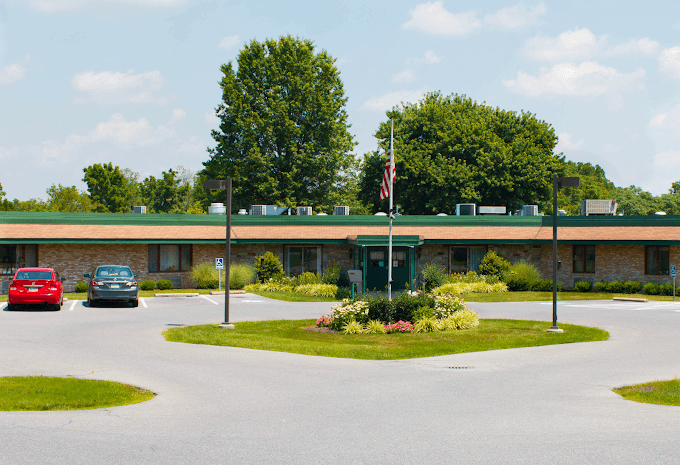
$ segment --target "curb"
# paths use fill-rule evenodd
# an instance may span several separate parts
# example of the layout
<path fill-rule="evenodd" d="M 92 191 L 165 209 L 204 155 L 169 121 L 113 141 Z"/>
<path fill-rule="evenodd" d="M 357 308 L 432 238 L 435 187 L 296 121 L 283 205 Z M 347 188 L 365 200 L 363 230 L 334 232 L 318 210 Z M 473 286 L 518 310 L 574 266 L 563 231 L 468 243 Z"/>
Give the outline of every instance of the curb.
<path fill-rule="evenodd" d="M 199 296 L 199 293 L 158 293 L 153 296 L 157 297 L 194 297 Z"/>
<path fill-rule="evenodd" d="M 649 300 L 645 298 L 641 298 L 621 297 L 613 297 L 612 300 L 619 301 L 624 301 L 643 302 L 649 302 Z"/>
<path fill-rule="evenodd" d="M 243 290 L 230 290 L 229 294 L 244 294 L 247 293 Z M 224 295 L 225 293 L 225 291 L 212 291 L 211 290 L 210 295 Z"/>

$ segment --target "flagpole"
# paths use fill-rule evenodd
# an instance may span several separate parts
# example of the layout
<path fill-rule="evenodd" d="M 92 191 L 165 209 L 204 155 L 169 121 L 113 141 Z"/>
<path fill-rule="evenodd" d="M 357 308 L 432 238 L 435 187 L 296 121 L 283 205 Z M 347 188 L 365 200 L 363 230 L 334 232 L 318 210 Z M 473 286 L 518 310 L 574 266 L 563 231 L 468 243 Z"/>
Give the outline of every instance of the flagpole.
<path fill-rule="evenodd" d="M 392 300 L 392 272 L 393 268 L 392 255 L 392 224 L 394 216 L 393 205 L 393 177 L 394 157 L 393 134 L 393 119 L 391 119 L 390 157 L 389 190 L 389 228 L 388 251 L 388 300 Z"/>

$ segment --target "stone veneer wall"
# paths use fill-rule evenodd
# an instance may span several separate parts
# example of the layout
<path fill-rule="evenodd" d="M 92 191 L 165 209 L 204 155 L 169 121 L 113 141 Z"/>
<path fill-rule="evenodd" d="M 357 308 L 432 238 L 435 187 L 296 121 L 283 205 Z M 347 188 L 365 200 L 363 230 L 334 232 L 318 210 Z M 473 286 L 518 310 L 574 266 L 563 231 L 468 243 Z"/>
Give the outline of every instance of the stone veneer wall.
<path fill-rule="evenodd" d="M 449 268 L 449 245 L 434 244 L 420 245 L 420 254 L 417 266 L 418 274 L 421 267 L 428 263 L 433 262 L 445 268 L 448 274 Z"/>
<path fill-rule="evenodd" d="M 489 245 L 488 250 L 496 252 L 498 255 L 511 263 L 515 263 L 523 261 L 533 264 L 539 270 L 541 266 L 542 250 L 540 245 L 513 244 L 509 245 Z"/>
<path fill-rule="evenodd" d="M 632 280 L 639 281 L 644 285 L 649 282 L 666 283 L 672 283 L 672 278 L 668 275 L 645 275 L 645 245 L 611 245 L 599 244 L 595 246 L 595 273 L 573 273 L 573 246 L 566 244 L 558 244 L 557 253 L 557 260 L 563 262 L 557 272 L 557 278 L 564 289 L 573 289 L 575 280 L 586 280 L 594 283 L 598 281 L 611 282 L 617 280 L 624 282 Z M 552 279 L 552 245 L 541 245 L 541 264 L 540 271 L 543 279 Z M 674 264 L 680 256 L 680 246 L 669 246 L 669 258 L 670 264 Z"/>

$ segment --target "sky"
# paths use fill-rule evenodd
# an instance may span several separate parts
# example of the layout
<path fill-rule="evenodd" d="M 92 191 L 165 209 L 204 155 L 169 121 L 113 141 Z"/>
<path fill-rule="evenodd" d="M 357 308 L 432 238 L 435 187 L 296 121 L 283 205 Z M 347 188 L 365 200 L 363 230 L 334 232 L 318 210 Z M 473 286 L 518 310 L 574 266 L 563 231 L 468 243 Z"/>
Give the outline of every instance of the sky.
<path fill-rule="evenodd" d="M 0 0 L 0 182 L 9 199 L 47 198 L 46 190 L 53 185 L 75 186 L 84 191 L 83 168 L 96 163 L 110 163 L 139 172 L 140 180 L 180 166 L 197 172 L 208 158 L 207 148 L 215 146 L 210 130 L 219 128 L 215 110 L 220 101 L 220 65 L 235 60 L 245 43 L 288 35 L 308 39 L 335 58 L 346 92 L 348 119 L 357 157 L 378 147 L 374 135 L 387 110 L 403 102 L 416 103 L 429 91 L 462 95 L 504 110 L 529 112 L 552 126 L 560 140 L 554 151 L 573 161 L 599 164 L 617 186 L 635 185 L 656 195 L 664 193 L 680 178 L 680 1 L 547 1 L 520 3 L 505 1 L 334 0 L 329 1 L 93 0 Z"/>

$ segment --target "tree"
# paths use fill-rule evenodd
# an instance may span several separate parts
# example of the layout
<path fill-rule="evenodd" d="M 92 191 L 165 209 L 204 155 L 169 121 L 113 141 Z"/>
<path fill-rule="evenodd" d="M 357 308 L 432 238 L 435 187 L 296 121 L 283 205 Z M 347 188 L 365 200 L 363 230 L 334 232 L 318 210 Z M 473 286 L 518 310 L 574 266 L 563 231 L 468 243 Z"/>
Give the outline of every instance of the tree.
<path fill-rule="evenodd" d="M 142 195 L 145 203 L 153 212 L 162 213 L 170 213 L 177 205 L 179 193 L 179 180 L 176 178 L 177 172 L 172 169 L 166 172 L 162 172 L 162 177 L 157 179 L 153 176 L 146 178 L 143 182 L 141 187 Z"/>
<path fill-rule="evenodd" d="M 92 209 L 92 202 L 86 192 L 81 192 L 74 186 L 67 187 L 60 184 L 58 186 L 53 184 L 46 192 L 48 196 L 46 207 L 47 211 L 60 212 L 90 212 Z"/>
<path fill-rule="evenodd" d="M 83 181 L 87 184 L 89 195 L 93 205 L 93 211 L 105 213 L 117 213 L 130 211 L 130 193 L 127 189 L 129 185 L 129 181 L 119 167 L 109 164 L 95 164 L 83 169 L 84 175 Z"/>
<path fill-rule="evenodd" d="M 553 128 L 530 113 L 507 111 L 477 103 L 464 96 L 453 95 L 446 97 L 437 92 L 426 95 L 422 101 L 397 107 L 387 113 L 394 121 L 396 163 L 395 200 L 402 206 L 401 212 L 409 214 L 453 213 L 457 202 L 504 206 L 514 210 L 524 204 L 535 204 L 551 195 L 552 173 L 558 171 L 564 159 L 552 153 L 557 141 Z M 379 203 L 378 198 L 385 162 L 380 150 L 364 155 L 360 185 L 359 197 L 373 212 L 386 209 L 387 199 Z M 376 134 L 384 151 L 390 146 L 390 121 L 382 123 Z"/>
<path fill-rule="evenodd" d="M 233 204 L 235 209 L 253 204 L 276 204 L 288 206 L 327 204 L 329 193 L 338 183 L 344 170 L 352 167 L 353 157 L 350 153 L 354 145 L 347 120 L 343 85 L 333 59 L 325 50 L 315 54 L 313 42 L 285 35 L 278 40 L 268 39 L 262 43 L 253 40 L 239 53 L 236 72 L 231 62 L 221 66 L 223 77 L 220 83 L 223 99 L 216 112 L 221 119 L 220 130 L 211 132 L 217 147 L 208 149 L 210 157 L 201 173 L 203 179 L 233 178 Z M 206 202 L 226 199 L 223 191 L 205 197 Z"/>

